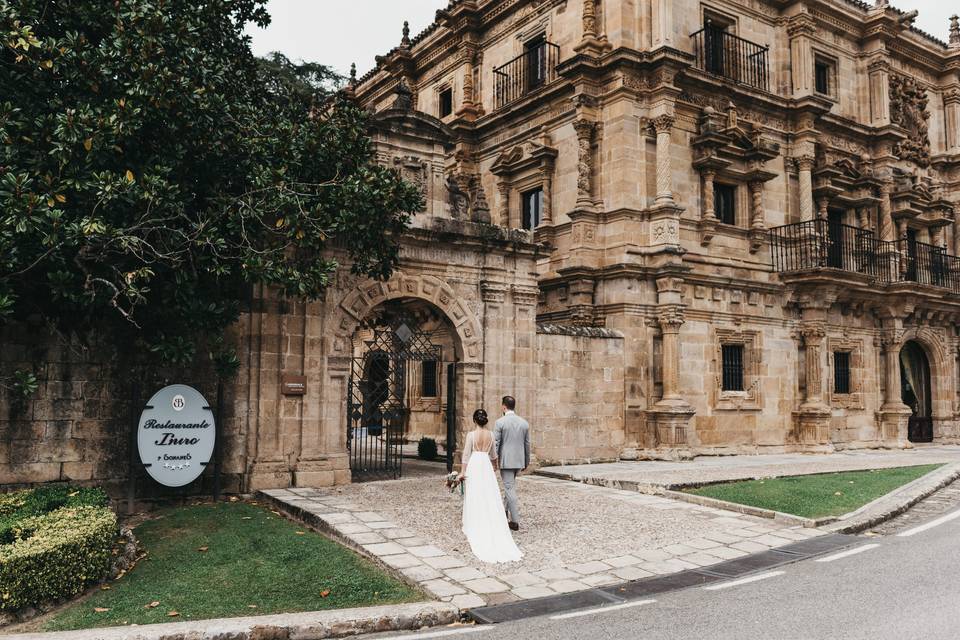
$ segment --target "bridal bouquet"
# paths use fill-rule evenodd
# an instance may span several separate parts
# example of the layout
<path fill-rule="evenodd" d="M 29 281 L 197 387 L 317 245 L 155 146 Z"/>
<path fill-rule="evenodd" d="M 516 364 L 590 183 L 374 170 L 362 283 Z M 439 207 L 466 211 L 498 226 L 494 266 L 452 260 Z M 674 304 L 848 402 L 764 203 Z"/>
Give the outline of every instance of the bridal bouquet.
<path fill-rule="evenodd" d="M 459 489 L 461 495 L 463 495 L 464 491 L 465 478 L 456 472 L 452 472 L 446 476 L 446 486 L 451 493 Z"/>

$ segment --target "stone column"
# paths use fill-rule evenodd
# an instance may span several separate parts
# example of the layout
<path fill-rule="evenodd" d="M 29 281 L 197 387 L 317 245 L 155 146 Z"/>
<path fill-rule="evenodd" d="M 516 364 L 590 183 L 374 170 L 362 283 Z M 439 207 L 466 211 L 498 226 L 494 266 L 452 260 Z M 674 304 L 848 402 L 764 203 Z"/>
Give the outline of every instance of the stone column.
<path fill-rule="evenodd" d="M 458 116 L 476 117 L 477 113 L 475 97 L 474 76 L 474 66 L 476 58 L 476 48 L 472 44 L 468 44 L 461 50 L 461 54 L 463 69 L 463 95 L 461 108 L 457 112 Z"/>
<path fill-rule="evenodd" d="M 765 215 L 763 201 L 763 182 L 750 182 L 749 186 L 751 197 L 751 229 L 756 230 L 765 230 Z"/>
<path fill-rule="evenodd" d="M 653 119 L 652 124 L 657 134 L 656 153 L 656 165 L 657 169 L 656 182 L 656 205 L 675 205 L 672 189 L 671 144 L 671 133 L 675 118 L 671 115 L 664 114 Z"/>
<path fill-rule="evenodd" d="M 824 372 L 825 368 L 824 345 L 826 334 L 826 321 L 828 312 L 835 298 L 835 292 L 821 290 L 802 297 L 800 303 L 802 316 L 799 333 L 803 341 L 805 352 L 803 364 L 806 382 L 803 401 L 795 415 L 796 439 L 801 451 L 810 452 L 827 452 L 833 450 L 830 427 L 831 410 L 826 401 Z"/>
<path fill-rule="evenodd" d="M 800 207 L 801 221 L 809 221 L 813 220 L 815 215 L 813 190 L 812 171 L 815 164 L 815 159 L 813 155 L 802 155 L 797 158 L 800 196 Z"/>
<path fill-rule="evenodd" d="M 596 126 L 595 122 L 583 119 L 579 119 L 574 122 L 578 143 L 578 180 L 577 184 L 578 192 L 576 206 L 580 209 L 593 209 L 593 139 Z"/>
<path fill-rule="evenodd" d="M 900 353 L 903 345 L 903 326 L 901 318 L 889 316 L 882 319 L 883 327 L 881 342 L 883 353 L 885 391 L 883 404 L 878 414 L 880 438 L 885 446 L 893 448 L 911 448 L 908 437 L 909 418 L 912 414 L 911 409 L 902 401 Z"/>
<path fill-rule="evenodd" d="M 715 184 L 714 182 L 716 173 L 712 170 L 704 170 L 703 175 L 704 184 L 703 197 L 704 208 L 702 217 L 704 221 L 713 222 L 717 221 L 715 206 Z"/>
<path fill-rule="evenodd" d="M 498 211 L 499 219 L 498 224 L 510 228 L 520 225 L 513 225 L 511 220 L 510 201 L 511 184 L 506 180 L 502 179 L 498 183 Z"/>
<path fill-rule="evenodd" d="M 662 346 L 662 371 L 663 397 L 647 413 L 648 424 L 654 427 L 659 451 L 668 458 L 690 458 L 688 430 L 690 420 L 695 413 L 691 405 L 683 398 L 680 385 L 681 355 L 680 329 L 684 322 L 682 299 L 682 279 L 674 277 L 665 277 L 657 280 L 658 302 L 657 320 L 661 330 Z"/>
<path fill-rule="evenodd" d="M 542 186 L 543 193 L 542 216 L 541 225 L 548 226 L 552 225 L 552 201 L 553 179 L 553 167 L 552 163 L 544 167 L 544 172 Z"/>

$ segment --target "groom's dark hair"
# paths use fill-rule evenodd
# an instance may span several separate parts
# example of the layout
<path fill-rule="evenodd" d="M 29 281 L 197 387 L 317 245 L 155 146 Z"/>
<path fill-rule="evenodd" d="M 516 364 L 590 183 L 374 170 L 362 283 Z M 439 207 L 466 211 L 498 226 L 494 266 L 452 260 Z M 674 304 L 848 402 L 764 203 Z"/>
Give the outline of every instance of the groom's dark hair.
<path fill-rule="evenodd" d="M 502 406 L 511 411 L 515 410 L 516 403 L 515 399 L 511 396 L 504 396 L 502 399 Z"/>

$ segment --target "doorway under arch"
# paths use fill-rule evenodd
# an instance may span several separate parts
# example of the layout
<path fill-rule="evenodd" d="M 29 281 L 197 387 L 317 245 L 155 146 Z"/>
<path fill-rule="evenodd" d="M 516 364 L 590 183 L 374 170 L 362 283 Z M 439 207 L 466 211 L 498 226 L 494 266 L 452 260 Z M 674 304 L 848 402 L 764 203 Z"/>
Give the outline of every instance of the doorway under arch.
<path fill-rule="evenodd" d="M 928 443 L 933 441 L 932 384 L 930 364 L 924 348 L 917 342 L 911 340 L 904 345 L 900 353 L 902 402 L 911 408 L 912 414 L 909 421 L 908 438 L 912 443 Z"/>
<path fill-rule="evenodd" d="M 417 299 L 398 299 L 383 303 L 371 311 L 354 333 L 351 372 L 347 396 L 347 445 L 352 476 L 356 481 L 399 478 L 403 471 L 403 446 L 425 437 L 433 438 L 445 450 L 448 470 L 452 468 L 457 439 L 457 334 L 445 315 L 430 303 Z"/>

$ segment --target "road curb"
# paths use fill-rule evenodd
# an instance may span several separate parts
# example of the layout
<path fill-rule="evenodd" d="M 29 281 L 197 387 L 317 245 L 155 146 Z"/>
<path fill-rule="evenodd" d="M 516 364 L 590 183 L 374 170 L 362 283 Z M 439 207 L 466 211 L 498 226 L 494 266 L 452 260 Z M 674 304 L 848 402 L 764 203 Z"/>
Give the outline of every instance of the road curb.
<path fill-rule="evenodd" d="M 811 519 L 772 510 L 729 502 L 713 498 L 687 493 L 671 488 L 663 493 L 664 497 L 670 498 L 702 506 L 720 509 L 767 519 L 807 528 L 816 528 L 837 520 L 837 518 Z"/>
<path fill-rule="evenodd" d="M 72 631 L 3 635 L 4 640 L 317 640 L 391 631 L 408 631 L 432 626 L 452 624 L 460 619 L 459 609 L 452 604 L 437 602 L 421 603 L 237 618 L 228 618 L 126 627 L 100 628 Z"/>

